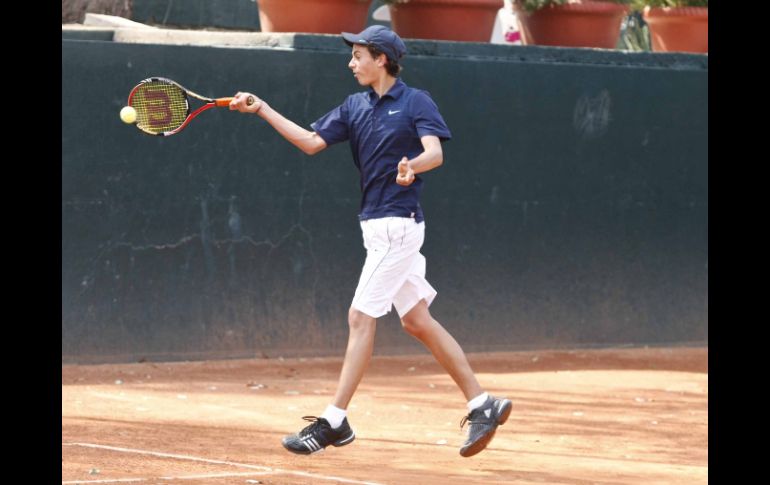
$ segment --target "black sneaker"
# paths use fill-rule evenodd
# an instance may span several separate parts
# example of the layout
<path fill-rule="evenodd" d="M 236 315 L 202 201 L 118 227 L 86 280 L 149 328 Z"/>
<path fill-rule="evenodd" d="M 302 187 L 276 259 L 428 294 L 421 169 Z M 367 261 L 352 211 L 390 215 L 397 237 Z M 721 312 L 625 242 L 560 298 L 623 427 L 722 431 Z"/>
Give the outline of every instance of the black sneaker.
<path fill-rule="evenodd" d="M 346 417 L 338 429 L 333 429 L 326 419 L 313 416 L 306 416 L 302 418 L 313 423 L 296 434 L 284 437 L 282 441 L 283 446 L 289 451 L 298 454 L 308 455 L 323 450 L 329 445 L 337 447 L 347 445 L 355 439 L 355 435 L 348 422 Z"/>
<path fill-rule="evenodd" d="M 461 422 L 461 430 L 467 420 L 470 424 L 467 439 L 460 450 L 460 454 L 465 457 L 469 457 L 474 455 L 485 449 L 494 436 L 498 425 L 504 424 L 507 420 L 511 412 L 512 404 L 510 400 L 503 398 L 495 398 L 490 396 L 484 404 L 470 412 Z"/>

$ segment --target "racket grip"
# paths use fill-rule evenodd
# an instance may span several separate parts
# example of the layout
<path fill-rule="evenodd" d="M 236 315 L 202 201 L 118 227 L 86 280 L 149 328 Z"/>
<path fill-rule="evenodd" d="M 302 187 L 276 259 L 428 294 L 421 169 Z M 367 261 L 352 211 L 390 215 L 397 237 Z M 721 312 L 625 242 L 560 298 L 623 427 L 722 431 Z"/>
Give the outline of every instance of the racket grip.
<path fill-rule="evenodd" d="M 215 103 L 217 107 L 228 107 L 230 103 L 234 98 L 235 97 L 225 97 L 223 98 L 219 98 L 215 100 Z M 250 106 L 255 103 L 255 99 L 252 95 L 247 98 L 247 105 Z"/>

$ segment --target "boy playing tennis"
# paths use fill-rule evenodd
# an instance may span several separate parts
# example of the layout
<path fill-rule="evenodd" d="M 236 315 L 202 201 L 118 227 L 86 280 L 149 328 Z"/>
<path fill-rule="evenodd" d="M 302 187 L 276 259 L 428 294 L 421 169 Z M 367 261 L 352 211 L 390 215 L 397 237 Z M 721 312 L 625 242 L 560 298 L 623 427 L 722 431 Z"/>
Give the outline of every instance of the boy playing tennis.
<path fill-rule="evenodd" d="M 459 344 L 431 315 L 428 308 L 437 293 L 425 278 L 426 262 L 420 251 L 424 238 L 424 220 L 419 198 L 424 181 L 417 175 L 440 166 L 443 161 L 441 142 L 451 138 L 451 134 L 428 92 L 408 87 L 398 76 L 401 69 L 398 62 L 407 50 L 398 35 L 386 27 L 375 25 L 358 34 L 342 33 L 343 40 L 353 49 L 349 66 L 359 83 L 370 90 L 351 95 L 340 105 L 313 123 L 311 132 L 284 117 L 259 98 L 250 106 L 245 103 L 251 93 L 239 92 L 229 106 L 231 110 L 258 114 L 290 142 L 311 156 L 335 143 L 349 141 L 355 162 L 361 173 L 362 202 L 359 218 L 367 255 L 348 315 L 349 339 L 336 393 L 333 400 L 320 417 L 306 417 L 312 424 L 282 440 L 283 446 L 293 453 L 310 454 L 330 446 L 345 446 L 356 437 L 348 422 L 346 410 L 372 356 L 376 321 L 395 307 L 405 331 L 424 344 L 457 384 L 467 399 L 469 413 L 462 421 L 470 423 L 467 439 L 459 451 L 465 458 L 482 451 L 494 436 L 497 427 L 508 419 L 512 405 L 509 399 L 492 397 L 481 388 Z"/>

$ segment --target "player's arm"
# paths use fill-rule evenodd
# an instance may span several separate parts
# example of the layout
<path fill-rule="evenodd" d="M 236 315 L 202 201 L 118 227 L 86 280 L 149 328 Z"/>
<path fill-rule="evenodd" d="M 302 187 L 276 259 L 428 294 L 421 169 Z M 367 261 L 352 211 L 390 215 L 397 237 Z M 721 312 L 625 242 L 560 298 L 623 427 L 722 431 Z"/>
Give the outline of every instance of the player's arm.
<path fill-rule="evenodd" d="M 326 143 L 317 133 L 306 130 L 292 121 L 288 119 L 272 108 L 263 100 L 252 94 L 238 92 L 229 106 L 229 110 L 236 110 L 243 113 L 255 113 L 264 119 L 280 134 L 288 141 L 296 146 L 305 153 L 309 155 L 313 155 L 321 151 L 327 147 Z M 257 100 L 251 105 L 247 105 L 246 100 L 249 96 L 254 96 Z"/>
<path fill-rule="evenodd" d="M 414 181 L 414 175 L 429 171 L 443 164 L 443 153 L 440 140 L 437 136 L 427 135 L 420 138 L 423 146 L 424 150 L 421 154 L 411 160 L 405 157 L 399 162 L 396 182 L 401 185 L 408 186 Z"/>

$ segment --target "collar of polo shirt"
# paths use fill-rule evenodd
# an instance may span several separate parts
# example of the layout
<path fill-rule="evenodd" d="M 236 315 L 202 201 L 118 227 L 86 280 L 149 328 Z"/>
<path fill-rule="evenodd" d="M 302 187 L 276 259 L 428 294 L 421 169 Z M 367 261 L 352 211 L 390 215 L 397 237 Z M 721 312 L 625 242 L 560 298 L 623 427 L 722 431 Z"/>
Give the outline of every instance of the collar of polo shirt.
<path fill-rule="evenodd" d="M 395 84 L 381 97 L 390 97 L 393 99 L 397 99 L 403 94 L 406 87 L 405 83 L 400 79 L 396 79 Z M 380 99 L 374 89 L 370 85 L 368 95 L 371 102 L 375 102 Z"/>

